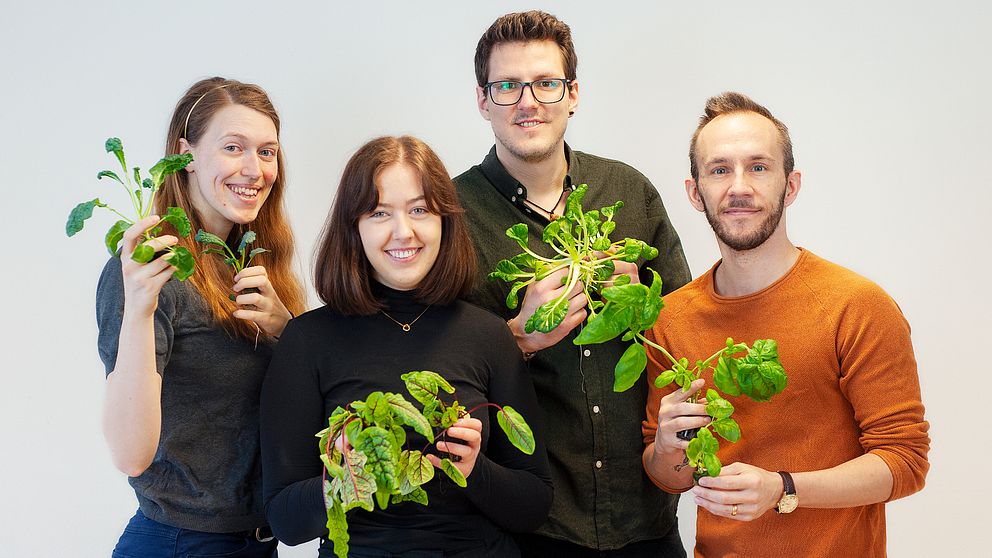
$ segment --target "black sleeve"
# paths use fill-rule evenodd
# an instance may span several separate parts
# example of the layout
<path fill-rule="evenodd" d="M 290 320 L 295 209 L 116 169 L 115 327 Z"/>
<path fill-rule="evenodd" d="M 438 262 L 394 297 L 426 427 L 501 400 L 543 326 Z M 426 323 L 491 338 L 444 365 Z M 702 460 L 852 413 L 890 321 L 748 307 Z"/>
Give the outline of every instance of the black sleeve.
<path fill-rule="evenodd" d="M 296 545 L 326 534 L 326 514 L 322 492 L 322 466 L 318 453 L 318 440 L 313 436 L 325 426 L 326 417 L 316 369 L 309 357 L 314 353 L 307 346 L 305 335 L 294 319 L 289 322 L 276 348 L 264 381 L 261 396 L 261 445 L 265 514 L 276 538 L 289 545 Z"/>
<path fill-rule="evenodd" d="M 491 430 L 485 455 L 480 454 L 468 481 L 466 495 L 480 511 L 498 526 L 512 532 L 533 531 L 545 521 L 549 512 L 553 496 L 553 488 L 544 440 L 543 419 L 532 384 L 517 346 L 508 329 L 502 327 L 493 337 L 498 341 L 487 344 L 492 348 L 490 357 L 491 371 L 488 400 L 493 403 L 511 406 L 521 414 L 533 430 L 536 442 L 535 452 L 528 456 L 511 444 L 497 422 L 498 410 L 490 406 L 489 421 Z"/>
<path fill-rule="evenodd" d="M 650 285 L 652 278 L 648 268 L 654 269 L 663 281 L 662 293 L 667 294 L 687 284 L 692 278 L 681 244 L 680 238 L 669 218 L 659 193 L 646 177 L 643 176 L 645 196 L 645 226 L 648 234 L 643 240 L 659 250 L 659 255 L 652 260 L 646 261 L 640 270 L 640 279 L 643 284 Z"/>

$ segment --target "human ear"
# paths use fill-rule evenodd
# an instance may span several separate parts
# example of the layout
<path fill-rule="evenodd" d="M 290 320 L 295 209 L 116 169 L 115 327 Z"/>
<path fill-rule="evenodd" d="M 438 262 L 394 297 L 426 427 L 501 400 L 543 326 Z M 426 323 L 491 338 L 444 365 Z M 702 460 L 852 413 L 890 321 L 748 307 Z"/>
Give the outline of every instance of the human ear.
<path fill-rule="evenodd" d="M 786 193 L 783 204 L 786 207 L 790 206 L 796 199 L 801 188 L 801 175 L 800 171 L 793 171 L 787 176 Z"/>
<path fill-rule="evenodd" d="M 484 87 L 476 86 L 477 100 L 477 107 L 481 116 L 487 121 L 491 120 L 489 112 L 489 104 L 488 96 Z"/>
<path fill-rule="evenodd" d="M 699 212 L 705 212 L 705 206 L 702 200 L 700 191 L 697 183 L 694 179 L 690 178 L 685 180 L 685 189 L 691 205 Z"/>
<path fill-rule="evenodd" d="M 179 154 L 191 153 L 192 151 L 191 145 L 189 143 L 186 138 L 179 138 Z M 195 168 L 195 158 L 183 169 L 187 172 L 190 173 L 194 172 Z"/>

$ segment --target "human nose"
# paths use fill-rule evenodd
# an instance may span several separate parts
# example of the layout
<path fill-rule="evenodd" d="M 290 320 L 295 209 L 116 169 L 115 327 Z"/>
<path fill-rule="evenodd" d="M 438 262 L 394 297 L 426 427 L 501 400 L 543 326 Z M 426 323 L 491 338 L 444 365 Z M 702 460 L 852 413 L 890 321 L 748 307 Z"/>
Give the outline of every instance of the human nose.
<path fill-rule="evenodd" d="M 262 175 L 261 166 L 261 162 L 257 154 L 250 152 L 246 152 L 245 155 L 241 172 L 243 176 L 256 180 Z"/>
<path fill-rule="evenodd" d="M 535 106 L 539 104 L 534 94 L 532 83 L 524 83 L 521 92 L 521 97 L 517 104 L 519 106 L 524 106 L 528 107 Z"/>
<path fill-rule="evenodd" d="M 731 183 L 729 192 L 733 197 L 738 197 L 750 195 L 751 191 L 751 187 L 747 180 L 745 171 L 743 168 L 739 168 L 734 171 L 733 179 Z"/>
<path fill-rule="evenodd" d="M 393 238 L 398 239 L 404 239 L 412 237 L 413 233 L 411 223 L 409 217 L 404 213 L 400 213 L 394 221 L 393 232 Z"/>

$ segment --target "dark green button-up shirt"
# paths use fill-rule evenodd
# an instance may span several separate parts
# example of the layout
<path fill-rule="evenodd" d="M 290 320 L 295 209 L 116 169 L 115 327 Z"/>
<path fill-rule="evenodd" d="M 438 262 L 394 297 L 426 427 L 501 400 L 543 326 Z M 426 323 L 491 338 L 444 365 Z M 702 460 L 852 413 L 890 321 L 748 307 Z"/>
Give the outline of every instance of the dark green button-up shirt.
<path fill-rule="evenodd" d="M 614 366 L 628 345 L 618 339 L 603 344 L 580 347 L 573 344 L 578 328 L 556 345 L 538 352 L 530 361 L 530 371 L 545 417 L 555 496 L 549 520 L 538 530 L 539 534 L 602 550 L 615 549 L 637 541 L 660 538 L 676 527 L 677 497 L 657 489 L 643 471 L 641 423 L 644 418 L 647 387 L 646 377 L 625 393 L 613 393 Z M 677 289 L 692 279 L 677 234 L 670 222 L 657 190 L 641 173 L 624 163 L 566 149 L 568 172 L 563 188 L 570 189 L 585 182 L 589 187 L 582 207 L 598 209 L 623 199 L 625 205 L 616 216 L 617 228 L 610 238 L 636 237 L 659 249 L 656 259 L 640 263 L 642 283 L 650 284 L 649 267 L 657 271 L 664 281 L 663 293 Z M 505 235 L 506 228 L 521 222 L 528 224 L 531 250 L 549 257 L 553 251 L 540 240 L 547 219 L 524 204 L 528 192 L 500 163 L 493 148 L 483 162 L 454 179 L 479 258 L 479 285 L 469 300 L 508 319 L 518 314 L 504 306 L 510 283 L 486 281 L 486 276 L 498 262 L 521 252 L 516 242 Z"/>

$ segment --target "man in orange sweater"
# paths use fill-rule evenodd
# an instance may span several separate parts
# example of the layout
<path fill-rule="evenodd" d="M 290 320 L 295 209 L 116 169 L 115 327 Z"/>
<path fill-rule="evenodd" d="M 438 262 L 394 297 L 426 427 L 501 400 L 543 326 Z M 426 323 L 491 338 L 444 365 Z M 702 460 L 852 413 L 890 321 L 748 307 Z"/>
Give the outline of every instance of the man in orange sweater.
<path fill-rule="evenodd" d="M 646 447 L 643 456 L 645 471 L 660 488 L 673 493 L 691 490 L 698 506 L 696 556 L 885 556 L 884 503 L 921 490 L 928 467 L 929 440 L 908 324 L 896 304 L 878 285 L 789 242 L 784 211 L 796 198 L 801 185 L 787 128 L 766 109 L 740 93 L 727 93 L 710 99 L 690 146 L 691 175 L 685 186 L 691 204 L 706 215 L 717 237 L 722 259 L 704 275 L 666 297 L 666 306 L 649 337 L 677 358 L 704 359 L 724 346 L 727 336 L 750 344 L 756 339 L 775 338 L 789 380 L 786 389 L 767 403 L 731 397 L 743 437 L 736 443 L 722 442 L 719 457 L 725 465 L 718 477 L 704 477 L 694 487 L 691 467 L 684 466 L 687 443 L 675 433 L 709 424 L 704 404 L 688 402 L 711 378 L 693 381 L 688 392 L 674 386 L 656 390 L 652 380 L 672 364 L 658 352 L 648 350 L 651 387 L 643 430 Z"/>

